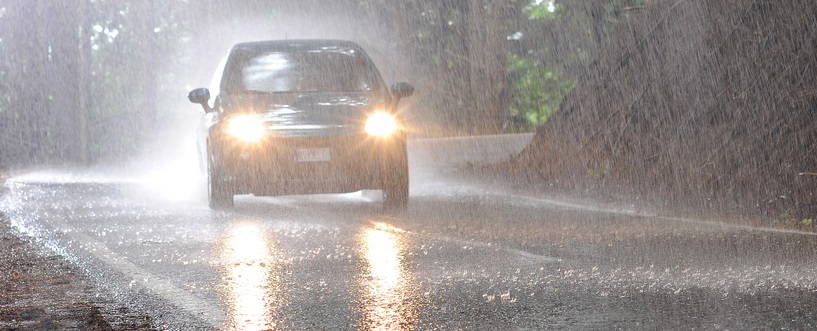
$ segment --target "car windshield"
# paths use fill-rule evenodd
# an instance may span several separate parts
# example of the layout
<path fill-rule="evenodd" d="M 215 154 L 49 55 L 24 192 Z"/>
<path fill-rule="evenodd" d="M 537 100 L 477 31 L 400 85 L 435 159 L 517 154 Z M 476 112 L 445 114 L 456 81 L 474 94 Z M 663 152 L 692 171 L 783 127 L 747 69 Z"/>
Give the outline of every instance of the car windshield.
<path fill-rule="evenodd" d="M 317 49 L 290 51 L 249 52 L 245 51 L 236 54 L 226 73 L 225 91 L 233 93 L 255 92 L 270 93 L 282 92 L 351 91 L 370 91 L 375 88 L 376 76 L 366 58 L 359 50 L 348 48 L 323 48 Z"/>

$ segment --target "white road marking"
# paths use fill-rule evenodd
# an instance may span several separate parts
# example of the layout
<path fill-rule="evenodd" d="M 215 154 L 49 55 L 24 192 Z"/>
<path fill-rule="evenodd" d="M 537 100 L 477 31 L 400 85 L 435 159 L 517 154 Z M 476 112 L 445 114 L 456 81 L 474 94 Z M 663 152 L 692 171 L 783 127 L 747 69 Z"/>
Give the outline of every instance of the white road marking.
<path fill-rule="evenodd" d="M 496 193 L 484 193 L 486 194 L 526 201 L 534 204 L 555 206 L 569 209 L 596 212 L 635 217 L 650 218 L 662 220 L 682 222 L 717 227 L 736 229 L 750 231 L 800 235 L 813 236 L 817 236 L 817 232 L 813 232 L 790 229 L 783 229 L 763 227 L 756 227 L 745 225 L 731 224 L 718 221 L 693 218 L 664 216 L 659 215 L 655 213 L 640 212 L 634 210 L 607 208 L 566 202 L 545 198 L 534 197 L 504 192 Z"/>
<path fill-rule="evenodd" d="M 471 240 L 460 239 L 443 236 L 418 233 L 397 228 L 388 229 L 378 225 L 374 222 L 371 223 L 382 230 L 396 232 L 428 238 L 434 240 L 456 243 L 457 245 L 478 247 L 481 248 L 492 248 L 496 249 L 498 247 L 488 243 Z M 499 249 L 526 259 L 541 263 L 558 263 L 563 262 L 563 259 L 548 256 L 540 255 L 517 249 L 505 247 L 499 247 Z"/>
<path fill-rule="evenodd" d="M 116 270 L 131 280 L 131 284 L 143 287 L 167 302 L 202 320 L 214 329 L 219 329 L 225 325 L 227 318 L 223 310 L 219 307 L 207 303 L 193 295 L 188 291 L 173 286 L 171 281 L 155 275 L 130 262 L 125 258 L 115 253 L 105 244 L 81 232 L 55 217 L 49 220 L 55 229 L 60 229 L 63 234 L 77 243 L 79 247 L 84 247 L 85 252 L 91 254 L 98 260 Z"/>

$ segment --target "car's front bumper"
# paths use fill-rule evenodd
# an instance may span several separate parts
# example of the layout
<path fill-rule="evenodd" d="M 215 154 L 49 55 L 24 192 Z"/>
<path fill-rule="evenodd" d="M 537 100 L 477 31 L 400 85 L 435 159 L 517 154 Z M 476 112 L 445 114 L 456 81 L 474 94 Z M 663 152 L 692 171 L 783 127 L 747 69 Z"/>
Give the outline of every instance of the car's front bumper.
<path fill-rule="evenodd" d="M 235 194 L 278 195 L 349 192 L 366 189 L 383 189 L 384 178 L 394 165 L 393 160 L 405 159 L 394 156 L 401 154 L 405 155 L 405 135 L 400 135 L 387 138 L 373 138 L 366 135 L 345 135 L 328 137 L 270 138 L 253 144 L 241 143 L 227 137 L 222 140 L 214 150 L 218 155 L 226 181 L 232 188 Z"/>

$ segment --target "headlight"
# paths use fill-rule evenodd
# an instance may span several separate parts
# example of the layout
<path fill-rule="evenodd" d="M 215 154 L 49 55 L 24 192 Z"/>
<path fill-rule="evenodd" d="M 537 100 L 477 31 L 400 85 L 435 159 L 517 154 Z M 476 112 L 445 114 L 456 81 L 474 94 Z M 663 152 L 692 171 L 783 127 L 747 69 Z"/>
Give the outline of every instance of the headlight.
<path fill-rule="evenodd" d="M 257 142 L 263 137 L 266 130 L 264 126 L 264 121 L 253 115 L 239 115 L 228 120 L 226 132 L 231 135 L 245 142 Z"/>
<path fill-rule="evenodd" d="M 369 135 L 382 137 L 390 136 L 399 129 L 396 119 L 390 114 L 383 112 L 376 112 L 368 117 L 365 126 L 365 130 Z"/>

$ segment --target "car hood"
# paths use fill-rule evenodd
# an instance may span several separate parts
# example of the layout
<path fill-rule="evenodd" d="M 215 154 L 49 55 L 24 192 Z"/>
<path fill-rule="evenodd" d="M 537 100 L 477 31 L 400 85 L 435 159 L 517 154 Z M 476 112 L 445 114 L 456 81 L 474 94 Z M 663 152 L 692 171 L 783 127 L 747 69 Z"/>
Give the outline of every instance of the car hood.
<path fill-rule="evenodd" d="M 224 108 L 228 113 L 235 112 L 252 112 L 257 114 L 263 119 L 269 131 L 273 131 L 273 136 L 292 137 L 331 136 L 358 133 L 362 132 L 366 117 L 376 109 L 384 109 L 386 102 L 385 98 L 373 92 L 344 93 L 321 93 L 255 93 L 222 98 L 224 103 Z"/>

